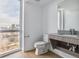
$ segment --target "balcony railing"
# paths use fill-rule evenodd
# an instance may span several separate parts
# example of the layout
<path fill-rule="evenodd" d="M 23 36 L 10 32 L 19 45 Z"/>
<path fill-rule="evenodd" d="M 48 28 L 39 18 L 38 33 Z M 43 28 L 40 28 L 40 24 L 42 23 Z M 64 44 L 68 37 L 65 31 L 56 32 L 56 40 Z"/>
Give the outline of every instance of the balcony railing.
<path fill-rule="evenodd" d="M 19 38 L 20 36 L 19 37 L 19 33 L 20 35 L 19 30 L 0 30 L 0 54 L 1 54 L 10 50 L 13 49 L 19 48 Z"/>

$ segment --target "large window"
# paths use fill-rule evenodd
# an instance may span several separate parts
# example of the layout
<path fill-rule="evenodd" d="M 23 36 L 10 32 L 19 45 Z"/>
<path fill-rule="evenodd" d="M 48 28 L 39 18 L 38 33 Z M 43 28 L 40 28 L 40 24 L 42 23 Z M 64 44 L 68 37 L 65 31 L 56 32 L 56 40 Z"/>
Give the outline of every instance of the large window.
<path fill-rule="evenodd" d="M 20 1 L 18 0 L 0 0 L 0 54 L 6 53 L 6 52 L 14 49 L 19 48 L 19 44 L 20 34 L 19 36 L 20 33 L 19 32 L 20 28 L 19 24 L 20 26 L 20 18 L 19 20 L 20 16 L 19 18 L 20 14 Z"/>

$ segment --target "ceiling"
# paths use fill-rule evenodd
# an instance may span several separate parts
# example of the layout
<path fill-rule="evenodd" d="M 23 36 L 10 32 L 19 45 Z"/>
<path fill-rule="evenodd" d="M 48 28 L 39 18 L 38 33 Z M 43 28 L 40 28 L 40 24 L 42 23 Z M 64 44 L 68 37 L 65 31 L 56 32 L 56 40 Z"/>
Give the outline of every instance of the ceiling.
<path fill-rule="evenodd" d="M 27 2 L 25 3 L 30 3 L 37 4 L 42 6 L 47 4 L 51 2 L 54 2 L 56 0 L 36 0 L 38 1 L 34 0 L 24 0 Z"/>

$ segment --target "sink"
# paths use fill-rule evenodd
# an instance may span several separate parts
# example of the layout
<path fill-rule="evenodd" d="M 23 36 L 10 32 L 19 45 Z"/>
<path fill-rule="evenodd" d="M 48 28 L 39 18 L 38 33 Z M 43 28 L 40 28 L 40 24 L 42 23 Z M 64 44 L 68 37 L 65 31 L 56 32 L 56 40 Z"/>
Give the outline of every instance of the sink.
<path fill-rule="evenodd" d="M 70 37 L 75 37 L 75 38 L 79 37 L 78 35 L 60 35 L 58 36 Z"/>

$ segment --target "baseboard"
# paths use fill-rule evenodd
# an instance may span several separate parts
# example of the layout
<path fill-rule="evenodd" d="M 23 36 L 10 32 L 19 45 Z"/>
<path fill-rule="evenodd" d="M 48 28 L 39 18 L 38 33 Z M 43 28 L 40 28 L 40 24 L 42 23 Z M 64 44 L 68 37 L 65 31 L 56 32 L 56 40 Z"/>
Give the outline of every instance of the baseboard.
<path fill-rule="evenodd" d="M 29 52 L 35 50 L 35 48 L 32 49 L 23 51 L 21 52 Z"/>

